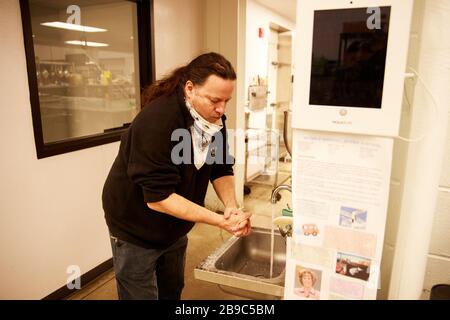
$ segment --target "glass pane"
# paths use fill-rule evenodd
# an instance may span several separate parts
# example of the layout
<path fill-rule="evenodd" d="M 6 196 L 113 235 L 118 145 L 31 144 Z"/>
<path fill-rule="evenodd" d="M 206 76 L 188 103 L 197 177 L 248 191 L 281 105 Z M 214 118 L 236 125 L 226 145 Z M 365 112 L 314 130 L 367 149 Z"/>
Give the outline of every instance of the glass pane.
<path fill-rule="evenodd" d="M 314 15 L 314 26 L 310 97 L 310 104 L 318 105 L 381 108 L 389 25 L 390 15 L 390 7 L 380 7 L 379 24 L 371 25 L 371 15 L 366 8 L 316 11 Z"/>
<path fill-rule="evenodd" d="M 139 110 L 140 102 L 137 19 L 137 9 L 135 3 L 127 1 L 72 1 L 30 0 L 30 7 L 39 95 L 44 143 L 60 141 L 103 133 L 109 129 L 117 128 L 130 123 Z"/>

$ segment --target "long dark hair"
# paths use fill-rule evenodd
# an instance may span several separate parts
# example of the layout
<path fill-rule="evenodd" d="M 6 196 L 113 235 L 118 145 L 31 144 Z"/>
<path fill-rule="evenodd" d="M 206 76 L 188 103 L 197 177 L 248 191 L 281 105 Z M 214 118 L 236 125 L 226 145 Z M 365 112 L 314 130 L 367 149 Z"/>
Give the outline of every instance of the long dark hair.
<path fill-rule="evenodd" d="M 215 75 L 223 79 L 230 80 L 236 80 L 236 74 L 230 62 L 226 58 L 219 54 L 214 52 L 210 52 L 199 56 L 186 65 L 173 70 L 170 74 L 146 87 L 142 93 L 141 102 L 143 107 L 154 99 L 164 95 L 171 95 L 179 89 L 182 89 L 187 81 L 190 80 L 195 85 L 203 85 L 204 83 L 210 75 Z"/>

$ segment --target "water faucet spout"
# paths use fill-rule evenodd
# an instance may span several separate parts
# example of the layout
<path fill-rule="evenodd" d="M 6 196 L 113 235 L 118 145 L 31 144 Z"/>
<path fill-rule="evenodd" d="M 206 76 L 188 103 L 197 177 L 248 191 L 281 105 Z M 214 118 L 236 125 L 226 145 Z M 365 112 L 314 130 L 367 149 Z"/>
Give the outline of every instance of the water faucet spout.
<path fill-rule="evenodd" d="M 287 190 L 292 193 L 292 189 L 291 186 L 282 184 L 282 185 L 277 186 L 272 192 L 271 199 L 271 203 L 274 204 L 278 201 L 277 196 L 281 190 Z"/>
<path fill-rule="evenodd" d="M 293 236 L 292 235 L 292 230 L 293 218 L 291 217 L 282 216 L 275 219 L 272 215 L 273 222 L 278 228 L 280 232 L 280 233 L 284 238 Z M 274 204 L 279 200 L 277 196 L 279 195 L 280 191 L 285 190 L 286 190 L 292 193 L 292 189 L 290 185 L 281 185 L 277 186 L 273 191 L 271 197 L 271 203 Z"/>

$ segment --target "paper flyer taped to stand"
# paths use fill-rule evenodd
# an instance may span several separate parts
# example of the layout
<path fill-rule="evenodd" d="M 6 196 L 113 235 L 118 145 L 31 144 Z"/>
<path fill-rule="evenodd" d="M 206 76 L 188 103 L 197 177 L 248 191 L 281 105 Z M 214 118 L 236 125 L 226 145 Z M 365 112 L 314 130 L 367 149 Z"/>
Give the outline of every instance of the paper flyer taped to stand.
<path fill-rule="evenodd" d="M 293 139 L 292 182 L 293 193 L 294 233 L 288 256 L 286 272 L 285 299 L 375 299 L 379 285 L 380 269 L 388 202 L 393 144 L 392 139 L 366 136 L 294 130 Z"/>

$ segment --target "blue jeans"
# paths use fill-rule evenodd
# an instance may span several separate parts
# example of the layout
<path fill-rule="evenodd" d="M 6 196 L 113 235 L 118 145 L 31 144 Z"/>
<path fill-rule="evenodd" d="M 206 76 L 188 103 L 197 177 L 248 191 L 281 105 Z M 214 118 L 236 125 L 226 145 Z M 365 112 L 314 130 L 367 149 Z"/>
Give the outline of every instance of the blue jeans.
<path fill-rule="evenodd" d="M 111 235 L 111 242 L 113 257 L 114 268 L 118 294 L 120 300 L 179 300 L 184 286 L 184 272 L 186 256 L 187 240 L 187 236 L 184 236 L 171 246 L 165 249 L 147 249 L 124 241 Z"/>

